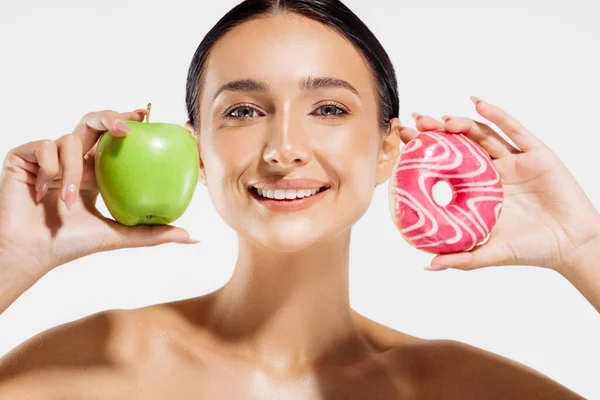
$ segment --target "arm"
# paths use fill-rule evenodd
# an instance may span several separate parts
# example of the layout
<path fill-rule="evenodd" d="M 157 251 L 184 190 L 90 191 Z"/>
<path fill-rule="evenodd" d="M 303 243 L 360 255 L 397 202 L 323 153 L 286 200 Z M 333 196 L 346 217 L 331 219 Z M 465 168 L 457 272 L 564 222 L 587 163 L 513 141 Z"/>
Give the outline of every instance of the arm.
<path fill-rule="evenodd" d="M 599 232 L 594 238 L 583 245 L 570 257 L 570 261 L 566 263 L 557 271 L 576 287 L 600 314 L 600 227 L 598 227 Z"/>
<path fill-rule="evenodd" d="M 0 251 L 0 315 L 18 298 L 41 278 L 45 274 L 41 273 L 27 272 L 33 270 L 23 266 L 10 258 L 4 253 Z"/>

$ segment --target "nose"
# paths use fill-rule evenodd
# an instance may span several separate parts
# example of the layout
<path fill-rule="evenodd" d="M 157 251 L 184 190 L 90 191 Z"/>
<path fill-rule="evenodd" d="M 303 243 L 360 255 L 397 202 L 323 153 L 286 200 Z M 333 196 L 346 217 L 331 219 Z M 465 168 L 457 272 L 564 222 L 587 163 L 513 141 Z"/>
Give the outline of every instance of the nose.
<path fill-rule="evenodd" d="M 310 161 L 311 153 L 309 146 L 308 138 L 303 128 L 301 123 L 293 121 L 290 115 L 279 118 L 273 118 L 264 152 L 263 153 L 263 158 L 269 165 L 287 168 L 288 167 L 303 165 Z"/>

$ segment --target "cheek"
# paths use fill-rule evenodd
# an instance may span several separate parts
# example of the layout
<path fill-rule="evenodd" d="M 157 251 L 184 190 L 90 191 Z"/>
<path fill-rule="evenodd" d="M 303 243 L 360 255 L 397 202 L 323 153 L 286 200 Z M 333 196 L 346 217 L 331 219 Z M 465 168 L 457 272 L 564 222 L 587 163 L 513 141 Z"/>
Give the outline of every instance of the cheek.
<path fill-rule="evenodd" d="M 217 211 L 230 226 L 235 226 L 240 219 L 238 214 L 239 209 L 240 193 L 244 199 L 246 187 L 241 179 L 246 176 L 245 172 L 251 168 L 257 157 L 254 141 L 247 139 L 252 135 L 221 131 L 218 133 L 207 137 L 201 142 L 202 155 L 207 183 L 207 187 L 211 200 Z"/>
<path fill-rule="evenodd" d="M 377 155 L 379 143 L 377 133 L 365 129 L 358 131 L 354 131 L 346 136 L 340 135 L 336 136 L 336 140 L 330 142 L 328 147 L 320 149 L 319 155 L 322 159 L 318 161 L 327 169 L 338 186 L 335 195 L 335 204 L 334 209 L 328 211 L 329 215 L 334 217 L 338 229 L 346 230 L 362 217 L 371 203 L 377 176 Z"/>
<path fill-rule="evenodd" d="M 218 179 L 220 182 L 236 180 L 241 174 L 245 170 L 249 167 L 256 158 L 255 149 L 256 145 L 255 140 L 252 140 L 250 134 L 241 134 L 241 132 L 231 132 L 221 131 L 212 137 L 208 137 L 202 144 L 203 153 L 206 160 L 205 164 L 206 172 L 208 179 Z"/>
<path fill-rule="evenodd" d="M 341 184 L 355 191 L 367 189 L 370 190 L 369 186 L 371 183 L 375 184 L 376 177 L 378 142 L 376 132 L 371 132 L 365 129 L 361 129 L 350 133 L 346 135 L 338 135 L 333 137 L 321 151 L 324 163 L 328 163 L 341 181 Z"/>

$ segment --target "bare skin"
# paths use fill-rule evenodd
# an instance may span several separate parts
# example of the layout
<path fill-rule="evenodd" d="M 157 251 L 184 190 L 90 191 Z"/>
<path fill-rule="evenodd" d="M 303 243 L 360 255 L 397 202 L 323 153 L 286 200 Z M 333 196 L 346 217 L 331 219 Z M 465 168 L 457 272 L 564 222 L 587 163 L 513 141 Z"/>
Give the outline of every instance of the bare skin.
<path fill-rule="evenodd" d="M 46 331 L 13 350 L 0 362 L 0 393 L 11 399 L 43 400 L 130 399 L 267 399 L 275 398 L 304 399 L 482 399 L 526 398 L 531 399 L 582 399 L 578 395 L 534 370 L 508 359 L 463 343 L 449 340 L 425 340 L 392 330 L 353 311 L 353 315 L 369 350 L 363 358 L 348 363 L 322 362 L 312 367 L 291 372 L 281 372 L 270 370 L 216 342 L 205 318 L 216 296 L 216 291 L 203 297 L 131 310 L 112 310 L 99 313 Z"/>
<path fill-rule="evenodd" d="M 387 181 L 398 155 L 401 129 L 398 119 L 392 120 L 385 135 L 378 131 L 375 87 L 368 67 L 357 50 L 340 35 L 311 20 L 295 16 L 279 15 L 243 24 L 230 32 L 214 47 L 206 73 L 200 104 L 200 126 L 186 125 L 197 140 L 201 159 L 201 182 L 206 185 L 217 211 L 238 234 L 238 259 L 232 279 L 218 291 L 197 298 L 131 310 L 110 310 L 46 331 L 13 350 L 0 361 L 0 398 L 17 399 L 222 399 L 429 399 L 433 398 L 462 399 L 577 399 L 581 397 L 546 377 L 515 362 L 462 343 L 445 340 L 424 340 L 390 329 L 356 313 L 349 305 L 348 284 L 349 250 L 352 225 L 367 211 L 374 187 Z M 331 186 L 323 200 L 308 209 L 292 213 L 267 211 L 248 194 L 248 187 L 254 180 L 272 176 L 314 178 Z M 334 77 L 350 82 L 360 95 L 340 87 L 301 92 L 298 81 L 306 77 Z M 224 92 L 213 101 L 217 89 L 227 82 L 251 77 L 270 86 L 268 92 Z M 323 103 L 332 100 L 351 112 L 348 116 L 315 117 L 336 109 Z M 221 115 L 240 102 L 249 105 L 236 114 L 250 117 L 225 118 Z"/>

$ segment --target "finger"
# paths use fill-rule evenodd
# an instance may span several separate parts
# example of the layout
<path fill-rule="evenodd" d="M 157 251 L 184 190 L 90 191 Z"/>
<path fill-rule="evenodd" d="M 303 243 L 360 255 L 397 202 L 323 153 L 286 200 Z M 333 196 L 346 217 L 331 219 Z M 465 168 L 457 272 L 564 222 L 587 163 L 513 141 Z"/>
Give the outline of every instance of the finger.
<path fill-rule="evenodd" d="M 77 124 L 72 133 L 73 134 L 80 137 L 84 154 L 91 150 L 98 140 L 102 133 L 109 131 L 116 136 L 123 136 L 127 134 L 129 130 L 125 122 L 128 120 L 139 121 L 143 120 L 148 111 L 143 109 L 139 109 L 132 112 L 121 113 L 111 110 L 107 110 L 95 112 L 91 112 L 85 115 Z"/>
<path fill-rule="evenodd" d="M 415 129 L 404 126 L 401 126 L 401 128 L 399 132 L 400 139 L 402 140 L 404 144 L 406 144 L 416 137 L 421 133 Z"/>
<path fill-rule="evenodd" d="M 132 248 L 154 246 L 167 243 L 172 243 L 189 244 L 198 243 L 197 240 L 190 239 L 189 233 L 185 230 L 171 225 L 141 225 L 129 227 L 118 223 L 112 219 L 104 218 L 110 228 L 110 233 L 107 237 L 107 241 L 104 246 L 104 250 L 113 250 L 123 248 Z"/>
<path fill-rule="evenodd" d="M 99 139 L 92 147 L 92 148 L 85 153 L 84 157 L 86 160 L 89 159 L 93 159 L 95 156 L 97 148 L 97 146 L 99 142 Z"/>
<path fill-rule="evenodd" d="M 417 130 L 423 132 L 421 131 L 426 131 L 436 129 L 443 129 L 444 125 L 442 121 L 437 120 L 430 116 L 420 114 L 415 112 L 411 114 L 411 115 L 415 121 Z"/>
<path fill-rule="evenodd" d="M 512 251 L 490 237 L 486 243 L 477 245 L 471 250 L 467 252 L 439 255 L 435 256 L 431 261 L 431 265 L 435 266 L 439 265 L 448 268 L 463 270 L 473 270 L 491 266 L 497 266 L 516 265 L 512 256 Z"/>
<path fill-rule="evenodd" d="M 444 116 L 442 118 L 445 123 L 444 129 L 449 132 L 456 133 L 462 133 L 476 142 L 494 159 L 498 159 L 506 156 L 510 154 L 517 154 L 522 152 L 510 144 L 488 125 L 475 121 L 469 118 Z"/>
<path fill-rule="evenodd" d="M 97 181 L 96 183 L 95 174 L 93 168 L 87 168 L 84 166 L 83 170 L 82 177 L 79 189 L 88 191 L 91 190 L 98 190 Z M 47 183 L 47 189 L 62 189 L 62 179 L 60 175 Z M 21 178 L 21 181 L 32 186 L 36 184 L 37 176 L 37 172 L 33 174 L 28 172 L 25 176 Z M 88 161 L 83 162 L 87 163 Z"/>
<path fill-rule="evenodd" d="M 57 143 L 59 159 L 62 168 L 61 197 L 69 210 L 76 200 L 81 184 L 83 169 L 83 158 L 82 143 L 80 137 L 72 134 L 68 134 L 63 136 L 56 141 Z"/>
<path fill-rule="evenodd" d="M 49 184 L 60 172 L 58 156 L 56 143 L 53 140 L 45 139 L 24 144 L 13 149 L 10 153 L 19 159 L 24 161 L 22 164 L 30 163 L 39 165 L 36 178 L 35 176 L 36 201 L 39 202 L 46 192 Z"/>
<path fill-rule="evenodd" d="M 479 114 L 493 123 L 501 129 L 515 144 L 521 151 L 525 152 L 546 147 L 546 145 L 525 128 L 518 120 L 508 114 L 503 110 L 496 106 L 481 100 L 475 97 L 471 96 L 471 99 L 476 106 L 476 109 Z"/>
<path fill-rule="evenodd" d="M 83 159 L 83 170 L 79 190 L 98 190 L 97 182 L 95 177 L 94 164 L 94 159 Z M 38 172 L 40 167 L 35 163 L 35 168 L 31 167 L 23 168 L 28 173 L 20 180 L 27 184 L 34 185 L 36 181 Z M 55 178 L 47 183 L 47 189 L 62 189 L 62 168 L 59 160 L 59 173 Z M 34 165 L 27 162 L 26 165 Z"/>
<path fill-rule="evenodd" d="M 60 172 L 59 162 L 56 144 L 51 140 L 42 140 L 34 147 L 33 154 L 34 159 L 40 167 L 38 171 L 35 187 L 37 193 L 36 200 L 38 203 L 42 199 L 47 192 L 49 182 L 53 180 Z"/>
<path fill-rule="evenodd" d="M 87 158 L 89 159 L 84 159 L 83 170 L 81 185 L 80 189 L 85 190 L 91 190 L 95 191 L 99 190 L 96 179 L 95 172 L 95 163 L 94 158 Z"/>

